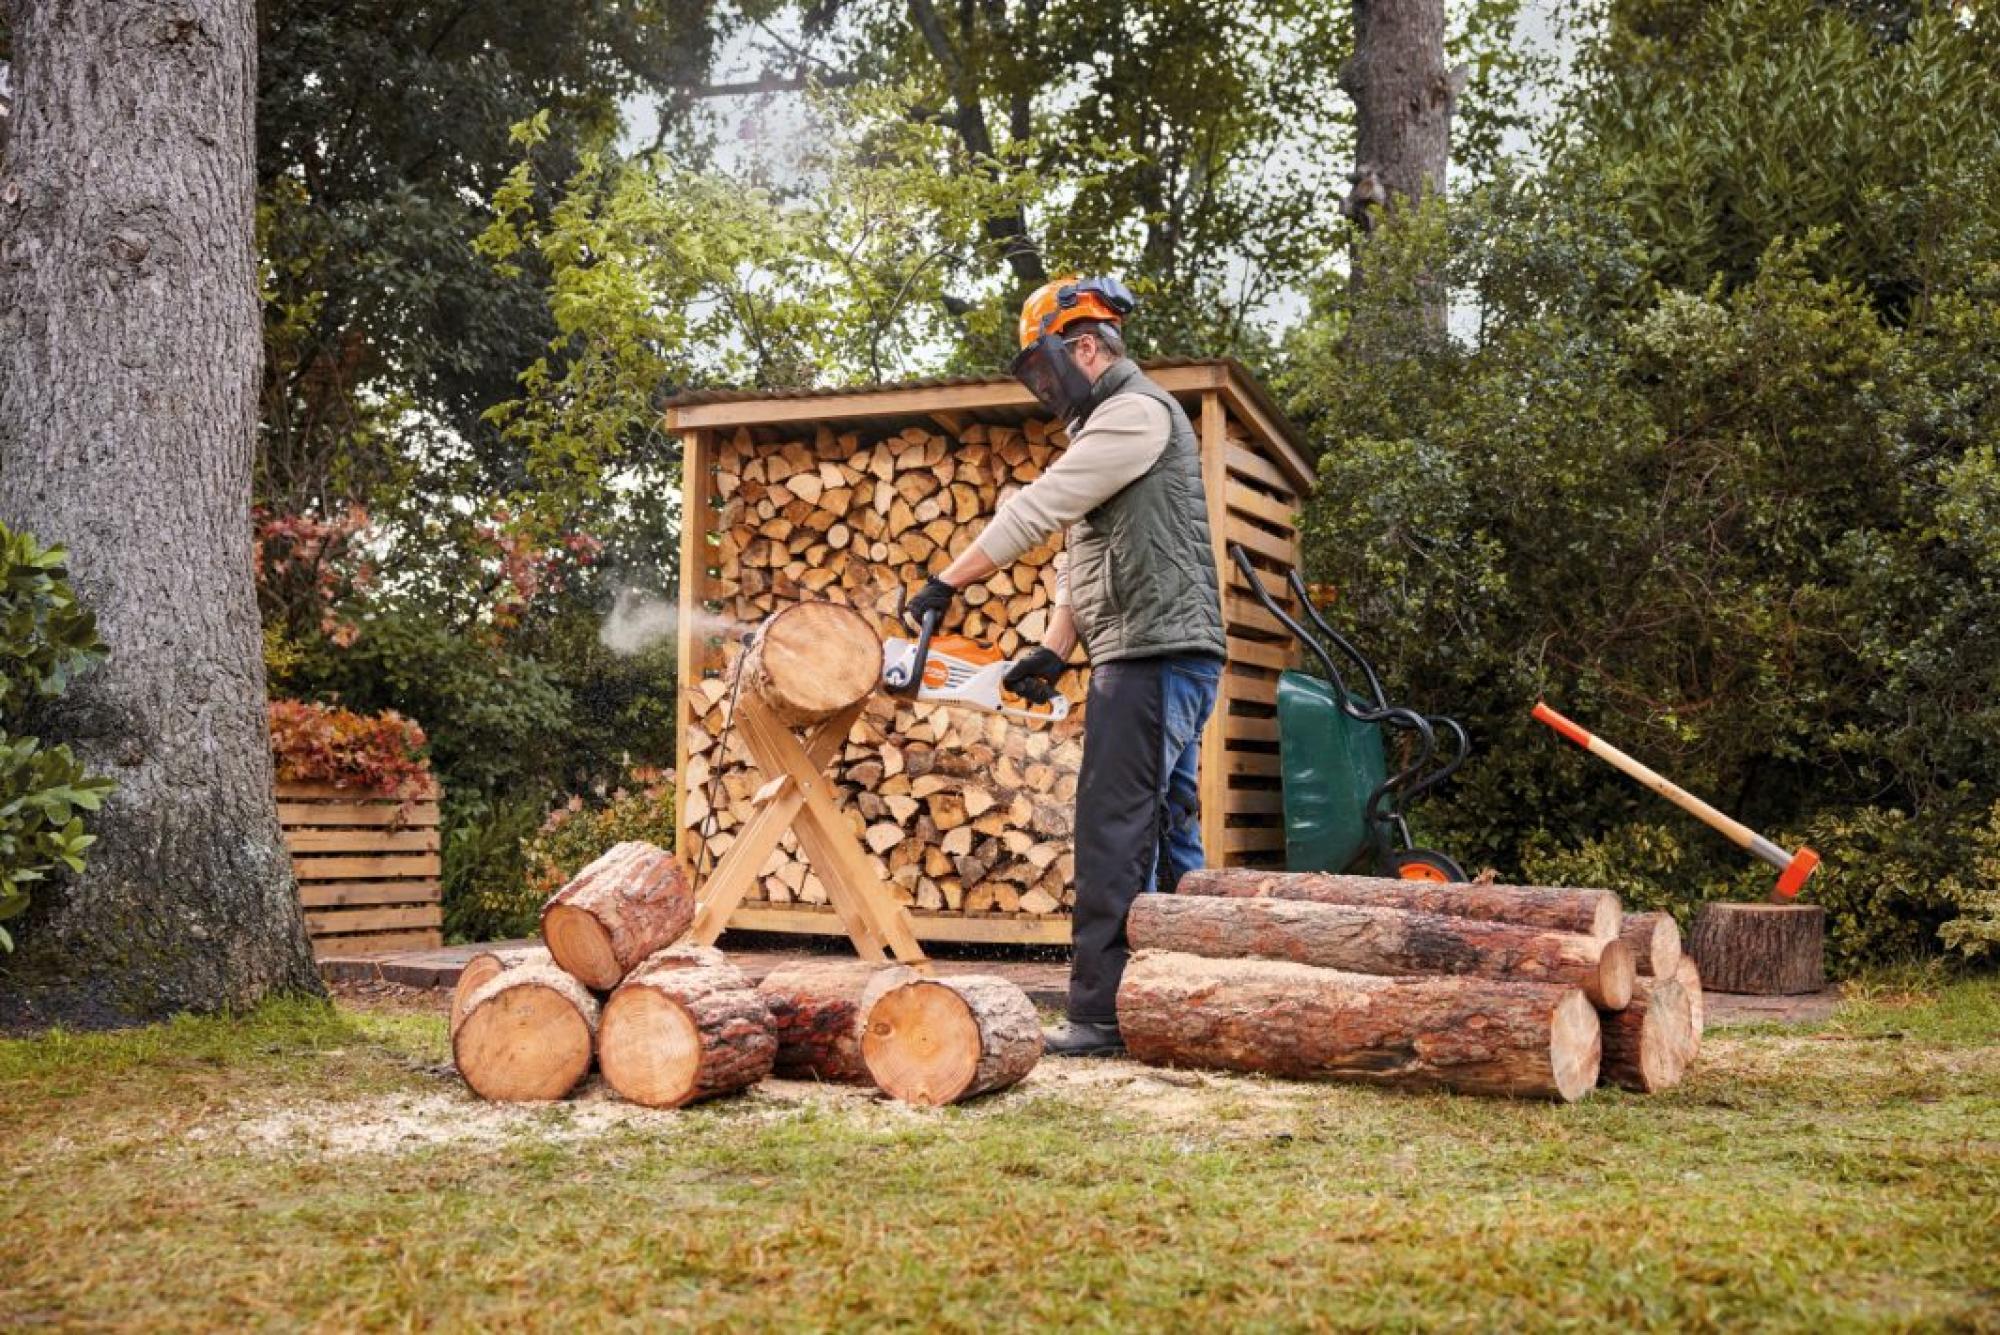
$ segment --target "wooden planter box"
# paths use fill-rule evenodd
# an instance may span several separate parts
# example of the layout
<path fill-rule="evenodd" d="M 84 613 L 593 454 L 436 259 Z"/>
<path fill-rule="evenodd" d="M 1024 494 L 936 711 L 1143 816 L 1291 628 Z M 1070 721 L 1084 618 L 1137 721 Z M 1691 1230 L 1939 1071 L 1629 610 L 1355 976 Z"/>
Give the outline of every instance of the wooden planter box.
<path fill-rule="evenodd" d="M 411 801 L 326 785 L 279 782 L 277 792 L 280 821 L 293 864 L 316 959 L 393 950 L 436 948 L 442 945 L 439 810 L 436 793 Z"/>
<path fill-rule="evenodd" d="M 759 621 L 778 606 L 807 597 L 846 602 L 874 613 L 884 634 L 902 634 L 893 621 L 896 593 L 972 540 L 991 508 L 960 522 L 954 505 L 931 524 L 937 552 L 912 563 L 894 546 L 868 537 L 871 488 L 899 476 L 882 452 L 917 449 L 963 466 L 990 486 L 997 467 L 1014 483 L 1034 475 L 1067 443 L 1024 388 L 1007 376 L 844 391 L 691 394 L 669 404 L 666 422 L 684 444 L 680 625 L 706 629 L 680 639 L 680 853 L 693 863 L 709 771 L 720 769 L 717 788 L 739 805 L 762 778 L 741 767 L 741 751 L 714 746 L 738 639 L 725 630 Z M 1221 575 L 1230 652 L 1214 717 L 1202 741 L 1203 835 L 1212 865 L 1282 865 L 1284 850 L 1274 705 L 1277 674 L 1298 659 L 1288 635 L 1249 595 L 1225 548 L 1241 542 L 1274 583 L 1299 557 L 1294 515 L 1312 477 L 1292 430 L 1244 368 L 1230 360 L 1148 364 L 1148 373 L 1183 405 L 1200 434 L 1216 563 Z M 855 729 L 835 772 L 857 828 L 885 818 L 854 809 L 877 780 L 869 767 L 885 741 L 978 758 L 964 782 L 986 786 L 994 766 L 1042 765 L 1030 796 L 1042 839 L 1056 822 L 1043 806 L 1071 807 L 1078 712 L 1032 755 L 1021 755 L 1033 729 L 984 714 L 877 699 Z M 886 862 L 883 873 L 912 910 L 919 939 L 1066 943 L 1069 858 L 1065 856 L 1032 878 L 1003 862 L 895 878 Z M 788 838 L 730 924 L 739 928 L 839 935 L 842 928 L 794 854 Z M 964 631 L 1014 656 L 1038 637 L 1047 579 L 1001 587 L 1002 573 Z M 791 536 L 781 536 L 762 499 L 803 470 L 820 470 L 826 480 L 806 508 L 787 491 Z M 849 575 L 829 581 L 830 551 L 874 566 L 864 587 Z M 854 489 L 848 508 L 821 515 L 826 493 L 840 494 Z M 1076 705 L 1083 701 L 1082 673 L 1064 686 Z M 1057 547 L 1048 543 L 1024 564 L 1048 563 Z M 830 522 L 842 531 L 838 548 L 821 539 Z"/>

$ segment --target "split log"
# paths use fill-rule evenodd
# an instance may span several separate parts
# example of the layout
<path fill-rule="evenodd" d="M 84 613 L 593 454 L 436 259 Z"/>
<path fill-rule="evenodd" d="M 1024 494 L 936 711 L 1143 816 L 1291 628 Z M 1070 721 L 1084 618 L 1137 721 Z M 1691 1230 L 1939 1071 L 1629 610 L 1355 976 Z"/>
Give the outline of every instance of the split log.
<path fill-rule="evenodd" d="M 1674 979 L 1640 978 L 1629 1006 L 1621 1012 L 1602 1012 L 1603 1044 L 1602 1083 L 1642 1092 L 1658 1092 L 1680 1083 L 1695 1048 L 1691 1001 L 1685 989 Z"/>
<path fill-rule="evenodd" d="M 674 856 L 645 841 L 628 841 L 614 846 L 550 897 L 541 913 L 542 938 L 558 965 L 596 991 L 609 991 L 646 957 L 675 941 L 693 922 L 695 900 L 684 871 Z"/>
<path fill-rule="evenodd" d="M 605 1004 L 598 1042 L 599 1065 L 607 1083 L 625 1099 L 651 1107 L 670 1108 L 747 1088 L 770 1073 L 777 1048 L 766 1003 L 740 970 L 728 965 L 709 965 L 670 956 L 659 963 L 633 972 Z"/>
<path fill-rule="evenodd" d="M 451 1001 L 448 1032 L 455 1035 L 462 1020 L 467 999 L 490 979 L 508 970 L 525 966 L 554 967 L 552 957 L 543 946 L 481 951 L 466 962 L 455 985 Z"/>
<path fill-rule="evenodd" d="M 1202 896 L 1147 894 L 1136 898 L 1127 918 L 1127 937 L 1133 949 L 1160 949 L 1217 958 L 1259 957 L 1377 975 L 1464 975 L 1582 987 L 1592 1004 L 1612 1009 L 1623 1007 L 1631 997 L 1634 974 L 1630 951 L 1618 941 L 1497 922 L 1381 908 L 1276 899 L 1230 899 Z"/>
<path fill-rule="evenodd" d="M 1689 1057 L 1691 1061 L 1698 1056 L 1705 1029 L 1705 1013 L 1703 988 L 1699 969 L 1692 955 L 1683 953 L 1676 971 L 1675 979 L 1688 995 L 1690 1006 L 1690 1020 L 1692 1035 Z"/>
<path fill-rule="evenodd" d="M 778 1075 L 840 1083 L 872 1083 L 861 1049 L 861 1003 L 867 989 L 889 966 L 858 960 L 803 961 L 775 969 L 758 985 L 771 1013 L 774 1035 L 778 1044 L 775 1067 Z"/>
<path fill-rule="evenodd" d="M 920 1106 L 938 1107 L 1012 1086 L 1033 1069 L 1042 1054 L 1043 1038 L 1036 1010 L 1020 987 L 1000 977 L 985 974 L 926 979 L 909 970 L 889 969 L 874 981 L 862 998 L 864 1064 L 878 1087 L 899 1100 Z"/>
<path fill-rule="evenodd" d="M 1619 936 L 1631 950 L 1640 976 L 1670 978 L 1674 977 L 1683 952 L 1681 935 L 1677 922 L 1670 914 L 1661 911 L 1626 915 Z"/>
<path fill-rule="evenodd" d="M 451 1040 L 456 1067 L 473 1090 L 484 1098 L 497 1101 L 547 1101 L 565 1097 L 588 1074 L 599 1017 L 598 1003 L 576 979 L 552 966 L 526 966 L 497 973 L 467 997 L 462 1016 Z"/>
<path fill-rule="evenodd" d="M 1116 1001 L 1120 1029 L 1131 1056 L 1151 1064 L 1192 1066 L 1301 1079 L 1349 1080 L 1386 1086 L 1576 1101 L 1595 1085 L 1600 1062 L 1600 1024 L 1586 997 L 1576 988 L 1465 977 L 1388 978 L 1273 960 L 1213 959 L 1172 952 L 1143 951 L 1129 961 Z"/>
<path fill-rule="evenodd" d="M 1608 890 L 1468 883 L 1448 884 L 1312 872 L 1281 872 L 1252 868 L 1214 868 L 1189 872 L 1179 884 L 1177 894 L 1242 898 L 1268 898 L 1400 909 L 1576 933 L 1605 940 L 1618 935 L 1621 912 L 1617 896 Z"/>
<path fill-rule="evenodd" d="M 740 668 L 746 688 L 755 691 L 781 724 L 795 728 L 804 728 L 864 699 L 878 687 L 883 669 L 883 651 L 879 636 L 866 618 L 852 608 L 829 602 L 801 602 L 777 611 L 762 623 L 743 655 Z"/>
<path fill-rule="evenodd" d="M 1824 988 L 1824 909 L 1819 905 L 1756 903 L 1710 903 L 1700 908 L 1692 933 L 1692 950 L 1706 987 L 1719 992 L 1764 995 L 1786 995 L 1815 992 Z"/>

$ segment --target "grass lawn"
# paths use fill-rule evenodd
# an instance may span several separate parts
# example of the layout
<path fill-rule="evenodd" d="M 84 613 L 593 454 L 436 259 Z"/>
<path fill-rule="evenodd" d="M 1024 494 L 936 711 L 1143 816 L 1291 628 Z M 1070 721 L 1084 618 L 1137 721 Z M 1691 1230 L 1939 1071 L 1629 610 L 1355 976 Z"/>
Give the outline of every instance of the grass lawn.
<path fill-rule="evenodd" d="M 278 1004 L 241 1021 L 192 1020 L 127 1034 L 1 1042 L 0 1328 L 768 1327 L 1089 1328 L 1155 1331 L 1316 1327 L 2000 1328 L 2000 979 L 1863 995 L 1817 1030 L 1716 1029 L 1686 1085 L 1653 1099 L 1602 1091 L 1569 1108 L 1165 1072 L 1123 1063 L 1046 1063 L 1014 1093 L 934 1114 L 790 1082 L 683 1113 L 651 1113 L 596 1096 L 549 1108 L 492 1108 L 473 1101 L 447 1070 L 443 1020 L 431 1015 Z"/>

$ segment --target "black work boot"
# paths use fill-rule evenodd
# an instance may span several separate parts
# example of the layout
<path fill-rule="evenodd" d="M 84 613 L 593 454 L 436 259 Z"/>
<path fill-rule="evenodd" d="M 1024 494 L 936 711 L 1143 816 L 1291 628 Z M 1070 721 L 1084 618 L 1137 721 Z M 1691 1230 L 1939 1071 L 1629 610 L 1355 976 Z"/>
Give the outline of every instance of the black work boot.
<path fill-rule="evenodd" d="M 1060 1025 L 1044 1030 L 1044 1053 L 1053 1056 L 1090 1057 L 1122 1056 L 1126 1049 L 1116 1024 L 1079 1023 L 1066 1021 Z"/>

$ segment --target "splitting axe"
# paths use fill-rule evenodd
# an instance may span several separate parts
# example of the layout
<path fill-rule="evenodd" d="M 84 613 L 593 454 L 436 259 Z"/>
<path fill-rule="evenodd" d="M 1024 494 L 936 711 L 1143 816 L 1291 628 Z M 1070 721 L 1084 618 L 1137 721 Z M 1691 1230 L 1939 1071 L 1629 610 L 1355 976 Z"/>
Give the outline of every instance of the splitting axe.
<path fill-rule="evenodd" d="M 1543 702 L 1536 703 L 1532 716 L 1592 755 L 1597 756 L 1723 834 L 1735 844 L 1780 871 L 1771 899 L 1781 903 L 1793 900 L 1820 864 L 1820 855 L 1805 845 L 1793 854 L 1676 785 L 1642 763 L 1558 713 Z"/>

